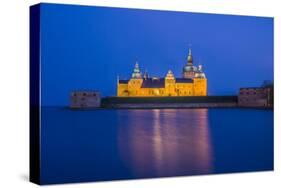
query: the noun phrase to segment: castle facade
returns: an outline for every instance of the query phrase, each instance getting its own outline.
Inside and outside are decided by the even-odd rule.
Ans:
[[[187,61],[182,70],[182,78],[175,78],[171,70],[168,71],[165,77],[161,78],[155,77],[149,77],[146,71],[143,76],[137,63],[136,63],[132,74],[130,79],[126,80],[122,80],[118,79],[117,84],[117,97],[150,97],[173,96],[207,96],[207,79],[201,65],[197,67],[193,65],[193,59],[191,49],[189,49]]]

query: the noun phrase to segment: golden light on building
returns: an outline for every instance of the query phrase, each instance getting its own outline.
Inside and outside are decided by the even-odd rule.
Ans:
[[[121,80],[120,81],[118,77],[117,86],[117,97],[150,97],[173,96],[207,96],[207,79],[201,65],[197,67],[193,65],[193,59],[191,49],[189,49],[188,57],[187,58],[187,62],[184,66],[182,72],[182,78],[175,78],[171,70],[170,69],[164,78],[150,77],[146,71],[143,76],[139,67],[138,61],[136,63],[133,72],[129,80]]]

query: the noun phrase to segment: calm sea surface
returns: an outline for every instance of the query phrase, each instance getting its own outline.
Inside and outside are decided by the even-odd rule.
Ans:
[[[243,109],[183,109],[127,110],[79,110],[75,111],[63,108],[50,108],[45,106],[42,110],[41,141],[41,175],[43,184],[88,181],[97,181],[106,180],[176,176],[223,173],[273,170],[273,111],[267,110]]]

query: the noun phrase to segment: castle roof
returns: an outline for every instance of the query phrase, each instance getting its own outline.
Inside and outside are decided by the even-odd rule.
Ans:
[[[130,80],[119,80],[119,83],[122,84],[128,84],[128,81]]]
[[[185,78],[176,78],[176,83],[193,83],[193,79]]]
[[[142,84],[141,88],[165,88],[165,79],[163,78],[156,79],[152,78],[147,78],[149,79],[144,79]]]

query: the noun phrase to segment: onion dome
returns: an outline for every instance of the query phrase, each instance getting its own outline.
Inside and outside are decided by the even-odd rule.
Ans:
[[[197,71],[197,67],[192,65],[185,65],[183,68],[183,72],[193,72]]]
[[[132,78],[141,78],[142,77],[139,67],[138,62],[136,62],[132,75]]]
[[[198,68],[197,72],[195,73],[195,77],[198,78],[206,78],[205,74],[202,69],[202,65],[199,65]]]

